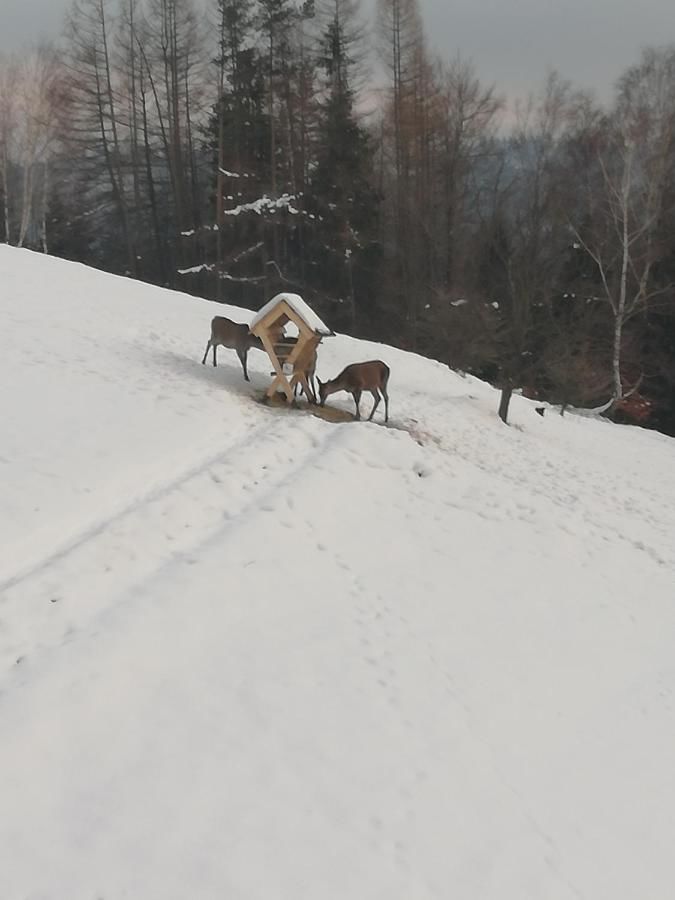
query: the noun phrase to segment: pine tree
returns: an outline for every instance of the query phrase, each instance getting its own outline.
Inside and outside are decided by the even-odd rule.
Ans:
[[[377,219],[379,197],[373,186],[373,147],[367,132],[357,119],[351,80],[356,61],[352,51],[355,45],[350,37],[348,11],[353,12],[353,5],[333,0],[330,17],[320,38],[318,60],[325,77],[324,97],[320,105],[315,152],[316,163],[311,180],[309,209],[316,218],[311,250],[317,288],[349,312],[341,318],[352,332],[361,326],[357,286],[364,274],[361,270],[371,248],[373,232]]]
[[[291,0],[258,0],[259,6],[258,22],[266,55],[266,70],[268,97],[267,101],[270,126],[269,134],[270,142],[269,156],[270,162],[270,189],[273,197],[278,196],[278,131],[276,117],[277,104],[280,93],[280,80],[283,72],[281,63],[287,50],[290,28],[298,12]]]

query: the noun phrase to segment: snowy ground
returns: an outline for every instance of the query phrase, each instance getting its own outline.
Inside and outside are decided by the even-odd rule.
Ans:
[[[347,362],[380,357],[391,366],[391,430],[375,424],[331,424],[313,417],[263,408],[252,399],[270,381],[264,355],[251,350],[249,386],[233,352],[220,349],[220,367],[200,366],[211,316],[222,307],[34,254],[0,247],[0,750],[0,900],[568,900],[660,900],[672,895],[675,830],[675,509],[675,442],[657,434],[574,417],[538,416],[528,401],[514,399],[512,428],[499,423],[492,389],[416,356],[343,338],[325,340],[318,374],[331,377]],[[346,394],[328,400],[351,408]]]

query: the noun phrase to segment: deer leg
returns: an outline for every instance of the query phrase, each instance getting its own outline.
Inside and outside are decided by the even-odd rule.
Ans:
[[[211,345],[210,339],[207,343],[205,352],[202,361],[202,365],[204,365],[205,364],[209,349],[210,349]]]
[[[370,391],[375,401],[369,417],[368,422],[372,420],[375,412],[380,402],[380,396],[379,391],[377,389]]]
[[[385,404],[385,423],[389,422],[388,421],[388,405],[389,403],[387,389],[383,386],[381,389],[382,395],[384,396]]]
[[[360,411],[359,407],[361,396],[361,390],[351,392],[356,406],[356,419],[360,421]]]
[[[237,354],[240,360],[243,370],[244,376],[246,381],[250,381],[247,370],[247,350],[237,350]]]
[[[217,364],[216,357],[216,351],[217,345],[216,343],[212,343],[213,351],[213,365],[215,368]]]

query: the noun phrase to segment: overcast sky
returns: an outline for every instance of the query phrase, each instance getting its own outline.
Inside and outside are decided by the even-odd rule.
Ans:
[[[609,96],[612,84],[625,66],[636,60],[642,46],[675,40],[675,0],[420,0],[428,38],[438,52],[449,58],[458,52],[473,60],[479,75],[484,81],[495,82],[500,90],[513,97],[541,84],[548,68],[555,68],[580,87],[593,88],[602,99]],[[11,50],[39,40],[58,36],[64,10],[70,5],[70,0],[0,0],[0,50]],[[375,0],[365,0],[364,5],[373,6]]]

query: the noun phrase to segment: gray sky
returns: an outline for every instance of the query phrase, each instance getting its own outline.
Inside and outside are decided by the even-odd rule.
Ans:
[[[549,67],[556,69],[577,86],[592,89],[603,99],[610,95],[613,84],[625,67],[637,60],[643,46],[675,42],[675,5],[672,0],[421,0],[428,37],[437,50],[449,55],[458,51],[473,61],[482,80],[496,83],[500,89],[511,94],[522,94],[542,82]]]
[[[643,45],[675,42],[675,6],[672,0],[420,0],[428,37],[433,47],[447,58],[460,52],[464,57],[472,59],[482,80],[496,83],[499,90],[512,96],[524,93],[542,82],[548,68],[555,68],[580,87],[593,88],[601,99],[607,97],[615,80],[625,66],[636,60]],[[70,5],[70,0],[0,0],[0,51],[18,49],[23,45],[58,36],[64,10]]]

